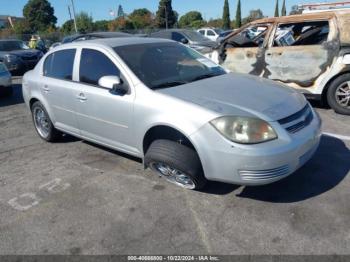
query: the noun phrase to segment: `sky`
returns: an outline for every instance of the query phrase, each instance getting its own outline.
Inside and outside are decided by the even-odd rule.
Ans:
[[[134,9],[141,8],[146,8],[155,13],[157,11],[159,0],[74,0],[76,12],[84,11],[91,15],[95,21],[104,19],[108,20],[113,18],[109,14],[111,9],[115,11],[120,3],[122,5],[125,13],[131,13]],[[172,3],[173,9],[182,15],[189,11],[198,11],[202,13],[204,19],[217,18],[222,16],[222,12],[224,0],[173,0]],[[264,15],[271,16],[274,14],[275,0],[241,0],[242,10],[242,17],[246,16],[249,12],[249,10],[259,8],[263,11]],[[22,16],[23,7],[27,2],[29,0],[0,0],[0,15]],[[57,25],[60,25],[69,19],[68,6],[71,2],[71,0],[48,0],[55,9],[55,14],[58,19]],[[334,2],[336,1],[316,0],[286,0],[287,12],[289,12],[292,5],[313,2]],[[231,19],[234,19],[236,10],[237,0],[229,0],[230,7]],[[279,0],[281,5],[283,0]]]

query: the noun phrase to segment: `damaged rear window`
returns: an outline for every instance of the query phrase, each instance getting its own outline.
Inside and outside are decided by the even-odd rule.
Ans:
[[[328,21],[318,21],[316,22],[309,22],[297,23],[283,24],[279,25],[275,34],[274,41],[274,46],[289,46],[312,45],[320,45],[327,41],[329,32],[329,25]]]

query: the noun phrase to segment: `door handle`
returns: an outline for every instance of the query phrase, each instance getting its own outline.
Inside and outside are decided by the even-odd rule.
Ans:
[[[86,101],[87,99],[84,94],[85,93],[81,93],[75,97],[77,98],[77,99],[81,101]]]
[[[48,86],[49,85],[44,85],[43,88],[44,92],[49,92],[50,90]]]
[[[273,56],[271,55],[281,56],[282,54],[282,52],[277,52],[273,53],[266,53],[267,56]]]

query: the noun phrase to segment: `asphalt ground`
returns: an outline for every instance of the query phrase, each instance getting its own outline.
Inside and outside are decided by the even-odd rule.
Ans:
[[[328,135],[323,135],[319,149],[314,158],[294,174],[283,180],[273,184],[259,187],[244,187],[212,182],[203,192],[187,191],[172,185],[148,171],[144,171],[140,160],[66,135],[60,142],[52,144],[42,141],[35,132],[29,113],[24,104],[21,95],[20,79],[14,79],[15,94],[10,98],[0,98],[0,255],[13,254],[191,254],[350,254],[350,117],[335,114],[332,110],[315,105],[323,121],[323,131]]]

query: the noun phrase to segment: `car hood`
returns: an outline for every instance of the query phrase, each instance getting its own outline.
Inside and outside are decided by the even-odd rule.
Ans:
[[[26,56],[31,56],[38,55],[41,51],[33,49],[27,49],[23,50],[19,50],[5,51],[1,51],[0,54],[1,55],[9,54],[16,55],[21,57]]]
[[[302,109],[307,103],[302,94],[284,85],[265,79],[248,75],[233,73],[223,75],[178,86],[164,89],[157,90],[157,92],[177,98],[198,105],[222,115],[256,116],[266,121],[275,121],[291,115]]]

